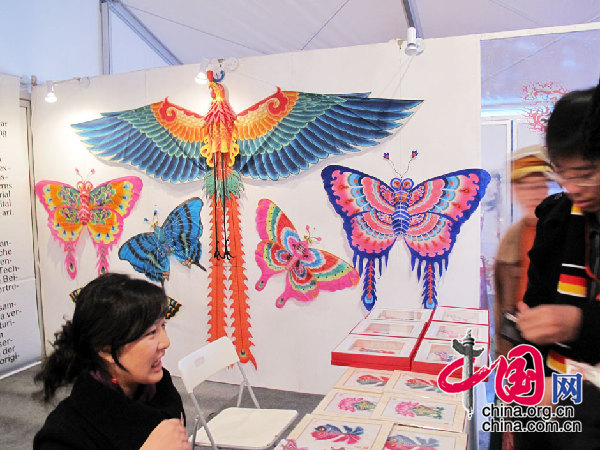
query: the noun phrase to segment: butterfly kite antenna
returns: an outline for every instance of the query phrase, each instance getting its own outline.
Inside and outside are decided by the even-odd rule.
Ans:
[[[150,223],[150,227],[154,229],[155,228],[158,226],[158,210],[156,209],[155,208],[153,212],[153,216],[152,220],[149,219],[145,217],[143,220],[146,222]]]
[[[401,177],[403,176],[397,171],[393,162],[390,158],[389,153],[384,153],[383,156],[384,159],[387,160],[390,165],[395,173]]]
[[[85,177],[82,176],[80,171],[77,167],[75,170],[76,174],[80,177],[82,181],[87,181],[91,176],[91,175],[95,174],[95,169],[91,169],[87,176]]]
[[[401,179],[405,178],[404,177],[408,172],[411,164],[414,159],[418,156],[418,152],[417,150],[413,150],[411,153],[411,157],[407,165],[407,167],[403,174],[401,175]]]
[[[306,241],[310,244],[315,241],[317,242],[321,242],[322,238],[321,237],[311,236],[310,232],[310,228],[307,224],[305,228],[308,234],[304,236],[303,237],[305,241]]]

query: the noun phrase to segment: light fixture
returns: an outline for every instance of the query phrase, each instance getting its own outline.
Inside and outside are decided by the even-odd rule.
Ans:
[[[45,101],[49,103],[55,103],[57,100],[57,96],[55,95],[54,88],[54,84],[51,80],[47,81],[47,93],[45,97]]]
[[[407,44],[405,49],[405,53],[410,56],[414,56],[419,54],[423,52],[424,48],[424,42],[422,38],[417,38],[416,33],[416,27],[409,27],[407,30],[407,38],[406,42]]]
[[[198,84],[202,84],[200,85],[206,84],[208,83],[208,79],[206,75],[205,71],[200,70],[196,76],[195,75],[194,81]]]
[[[199,84],[205,84],[209,81],[205,72],[211,71],[213,74],[213,78],[215,82],[221,82],[225,76],[225,73],[236,69],[239,63],[237,58],[216,58],[211,60],[205,59],[201,62],[198,73],[195,77],[195,82]]]

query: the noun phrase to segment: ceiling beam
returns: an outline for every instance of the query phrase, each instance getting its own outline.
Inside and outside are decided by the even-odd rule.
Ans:
[[[110,21],[110,17],[108,4],[104,2],[100,2],[100,53],[101,58],[100,62],[102,75],[106,75],[111,74],[112,70],[111,65],[111,44]]]
[[[406,16],[408,27],[415,27],[416,31],[418,37],[423,37],[421,27],[420,20],[416,8],[416,4],[415,0],[402,0],[403,7]]]
[[[140,20],[133,12],[119,0],[100,0],[102,7],[105,3],[113,13],[118,17],[143,41],[166,63],[170,65],[180,65],[184,63],[180,60],[140,21]]]

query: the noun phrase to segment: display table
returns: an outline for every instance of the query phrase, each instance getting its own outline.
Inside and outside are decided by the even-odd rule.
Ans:
[[[475,348],[484,348],[483,352],[476,360],[475,367],[488,364],[489,332],[489,316],[487,310],[439,307],[435,312],[419,310],[384,310],[374,311],[354,327],[351,331],[332,351],[331,364],[350,366],[312,413],[307,415],[280,445],[280,449],[321,449],[325,448],[366,449],[429,447],[442,450],[477,449],[477,413],[468,421],[461,394],[448,394],[437,386],[437,375],[446,364],[462,356],[452,349],[452,339],[462,340],[469,329],[475,341]],[[478,385],[474,397],[474,411],[478,411],[478,393],[484,385]],[[449,381],[458,382],[460,377]]]

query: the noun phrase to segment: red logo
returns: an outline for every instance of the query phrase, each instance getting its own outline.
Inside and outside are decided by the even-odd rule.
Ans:
[[[531,406],[539,404],[544,396],[544,366],[542,356],[538,349],[530,345],[522,344],[510,350],[507,355],[508,359],[501,355],[488,367],[481,367],[470,378],[457,382],[452,382],[448,380],[452,373],[463,367],[464,357],[458,359],[447,365],[438,375],[438,387],[448,393],[459,393],[470,389],[488,377],[492,370],[497,369],[495,381],[495,390],[498,397],[503,401],[507,403],[515,402],[522,405]],[[533,367],[527,368],[529,358],[529,364],[533,363]],[[527,359],[525,355],[531,355]]]

